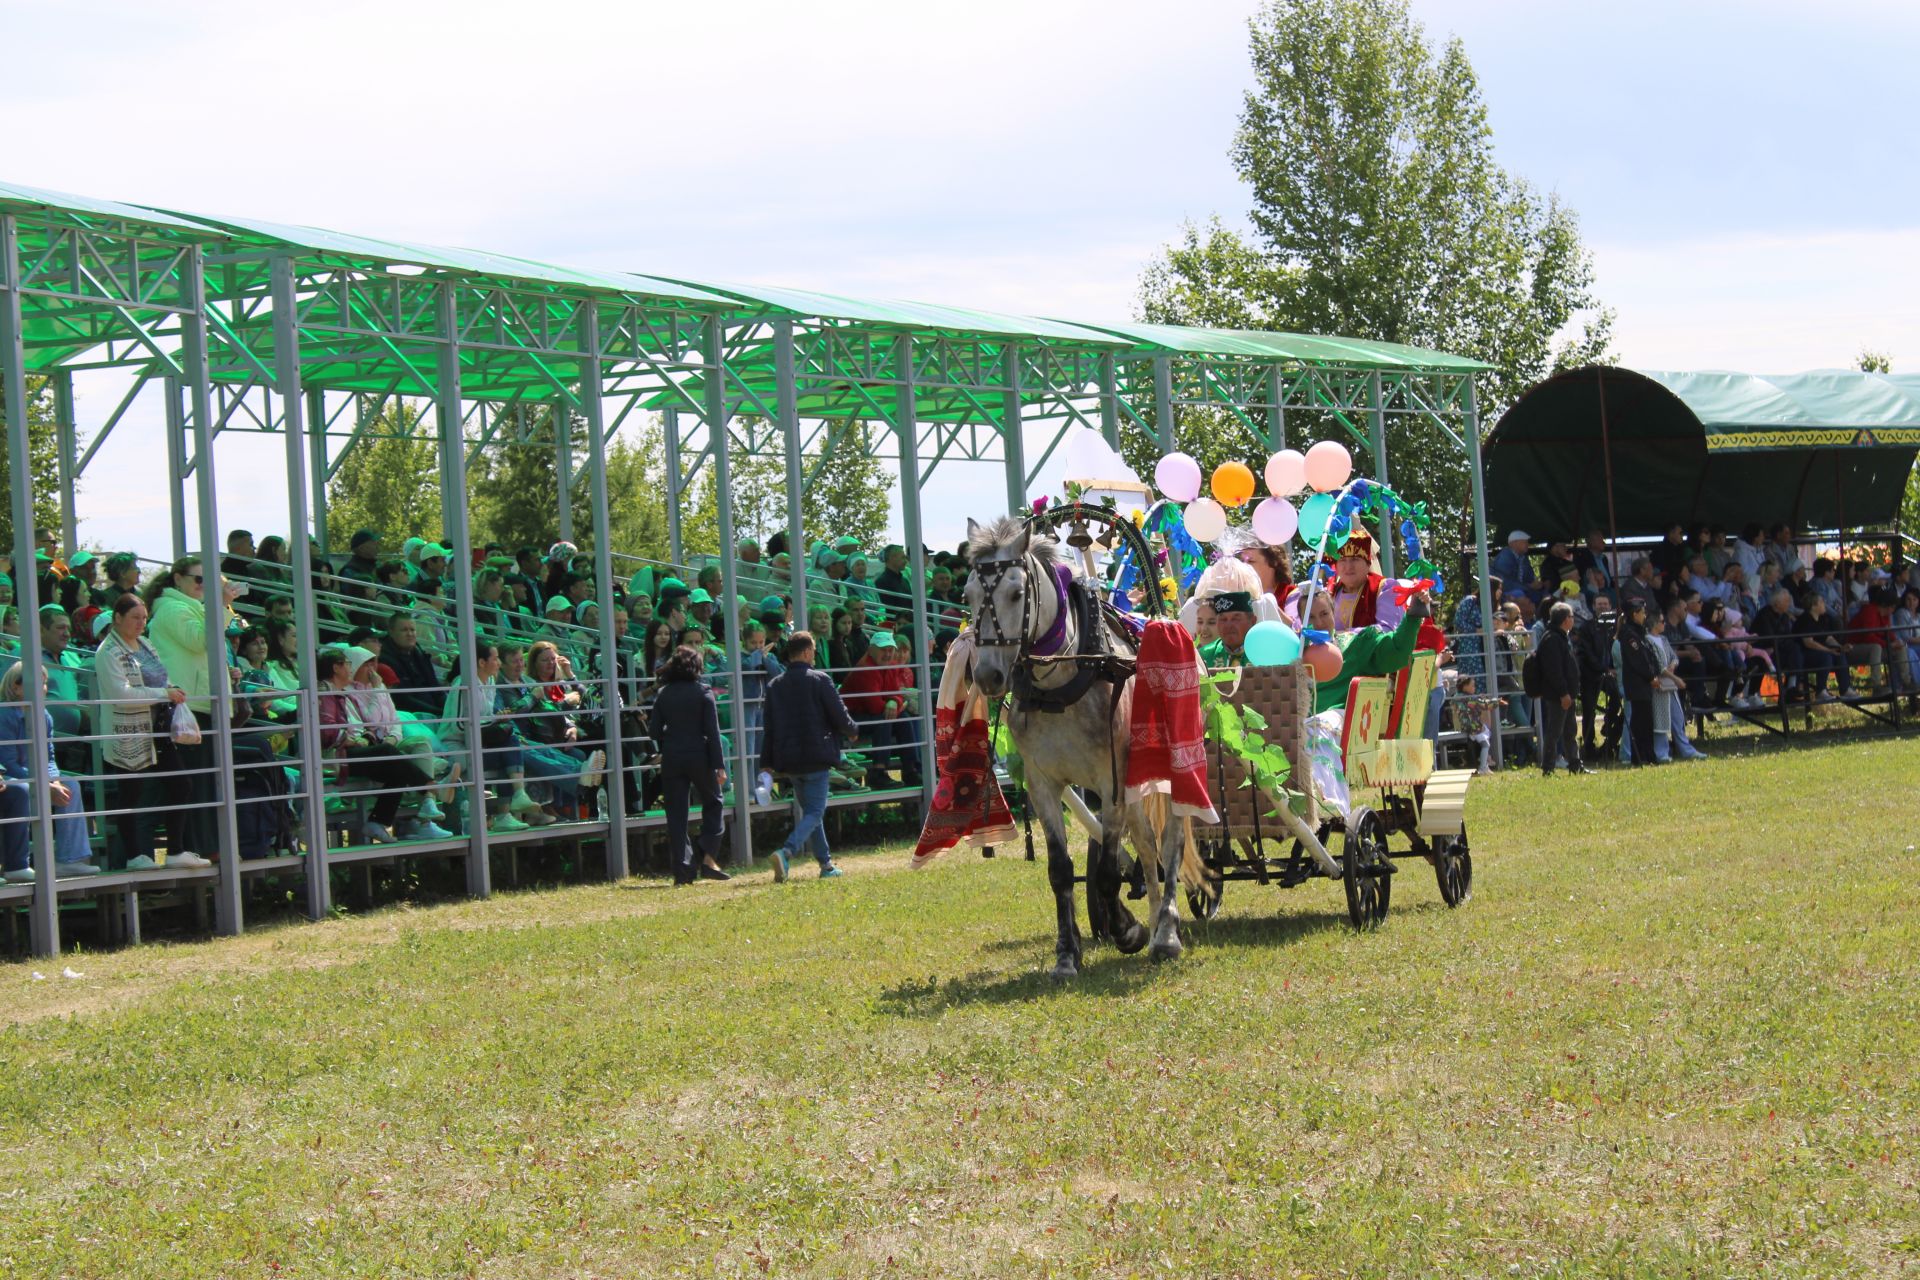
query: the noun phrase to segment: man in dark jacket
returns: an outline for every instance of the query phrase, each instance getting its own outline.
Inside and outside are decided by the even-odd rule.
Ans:
[[[1538,651],[1542,715],[1541,724],[1541,757],[1544,775],[1554,774],[1556,758],[1564,756],[1572,773],[1592,772],[1581,761],[1575,730],[1575,701],[1581,690],[1580,664],[1573,651],[1571,639],[1575,615],[1570,604],[1561,599],[1551,606]]]
[[[409,613],[395,613],[388,624],[386,638],[380,653],[381,661],[393,670],[400,683],[390,694],[395,707],[422,717],[435,718],[440,717],[445,701],[445,690],[429,655],[418,646],[416,622]]]
[[[795,631],[786,644],[786,669],[768,685],[765,697],[761,768],[790,777],[801,812],[792,832],[772,855],[776,881],[788,879],[789,859],[806,844],[817,859],[822,879],[841,874],[832,861],[823,826],[831,768],[841,761],[841,739],[852,740],[858,731],[829,676],[814,669],[815,643],[809,631]]]
[[[1612,638],[1616,621],[1610,596],[1603,591],[1595,596],[1591,614],[1582,620],[1577,614],[1573,645],[1580,671],[1580,698],[1583,754],[1599,758],[1618,749],[1621,727],[1620,701],[1612,659]],[[1605,708],[1601,723],[1601,743],[1596,743],[1595,722],[1604,692]]]

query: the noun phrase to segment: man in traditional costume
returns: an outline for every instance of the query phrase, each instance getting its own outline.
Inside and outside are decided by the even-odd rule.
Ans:
[[[1334,609],[1335,631],[1346,632],[1373,625],[1378,621],[1377,611],[1382,579],[1375,557],[1375,544],[1369,532],[1356,528],[1338,552],[1337,558],[1329,558],[1335,569],[1335,576],[1327,591]]]

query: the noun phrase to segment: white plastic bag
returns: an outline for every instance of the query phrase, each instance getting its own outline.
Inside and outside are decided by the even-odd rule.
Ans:
[[[178,745],[199,745],[202,739],[201,731],[194,716],[184,703],[175,703],[172,710],[171,737],[173,742]]]

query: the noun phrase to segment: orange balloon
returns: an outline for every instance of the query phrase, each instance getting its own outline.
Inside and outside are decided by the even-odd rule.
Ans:
[[[1211,477],[1211,490],[1215,498],[1228,508],[1238,508],[1245,505],[1255,493],[1255,478],[1249,467],[1238,461],[1229,461],[1219,466]]]

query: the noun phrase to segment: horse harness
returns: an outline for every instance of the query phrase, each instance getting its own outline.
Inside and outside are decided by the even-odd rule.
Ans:
[[[1133,656],[1115,650],[1114,641],[1120,629],[1117,610],[1112,618],[1095,585],[1066,571],[1054,572],[1030,552],[1023,556],[980,563],[973,570],[983,583],[984,615],[993,617],[995,634],[990,638],[984,626],[976,626],[976,645],[984,647],[1012,647],[1018,649],[1012,667],[1012,691],[1020,710],[1059,714],[1080,701],[1097,682],[1114,685],[1110,713],[1117,708],[1119,691],[1136,669]],[[1021,621],[1016,631],[1001,627],[991,602],[1003,575],[1018,563],[1029,578],[1028,589],[1021,593]],[[1042,581],[1053,584],[1058,600],[1056,620],[1044,636],[1031,637],[1034,587]],[[1042,686],[1033,681],[1036,668],[1057,662],[1075,664],[1074,676],[1059,686]],[[1070,610],[1078,626],[1078,645],[1072,653],[1060,654]]]

